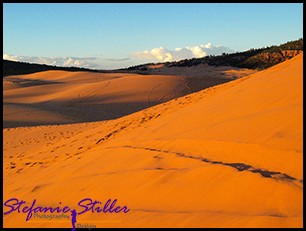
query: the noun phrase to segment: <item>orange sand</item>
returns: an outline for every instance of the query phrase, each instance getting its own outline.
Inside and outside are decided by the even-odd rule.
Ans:
[[[41,206],[57,206],[59,202],[74,208],[79,200],[88,197],[105,202],[109,198],[117,198],[120,205],[126,205],[132,210],[126,214],[86,214],[78,216],[78,224],[94,224],[98,227],[303,227],[303,180],[302,109],[303,53],[285,62],[268,69],[240,79],[195,93],[110,121],[76,124],[4,129],[4,200],[15,197],[31,203],[34,197]],[[14,213],[4,216],[4,227],[71,227],[71,221],[63,222],[25,222],[25,214]],[[36,101],[43,99],[43,94],[38,98],[29,96],[28,100]],[[69,96],[64,90],[61,96],[53,95],[61,99]]]
[[[66,124],[82,122],[88,122],[115,119],[170,100],[194,92],[254,73],[252,70],[229,67],[213,67],[206,65],[199,65],[195,67],[163,68],[160,66],[156,66],[155,74],[146,75],[126,73],[93,73],[83,72],[49,71],[40,72],[26,75],[10,76],[3,78],[4,114],[4,119],[3,124],[5,128],[24,126],[46,125],[57,124]]]
[[[80,122],[85,122],[98,121],[117,118],[143,109],[187,94],[189,90],[186,86],[186,81],[184,77],[150,75],[126,74],[120,73],[112,74],[80,72],[54,71],[45,71],[32,74],[16,76],[9,76],[4,78],[4,127],[9,127],[58,124],[66,124]]]

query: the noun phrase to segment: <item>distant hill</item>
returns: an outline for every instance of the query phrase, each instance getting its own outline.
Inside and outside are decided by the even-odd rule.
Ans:
[[[224,54],[217,56],[212,55],[201,58],[195,58],[182,60],[174,62],[167,62],[163,63],[163,67],[186,67],[195,66],[201,64],[206,64],[214,66],[229,66],[241,68],[245,68],[261,70],[272,66],[289,59],[297,55],[303,51],[303,38],[297,40],[288,42],[277,46],[272,46],[264,48],[255,49],[251,49],[243,52],[238,52],[230,54]],[[153,67],[161,64],[161,63],[150,63],[146,64],[129,67],[124,70],[135,71],[135,70],[144,71],[148,70]]]
[[[23,62],[19,62],[6,60],[3,60],[3,77],[11,75],[31,74],[32,73],[43,71],[51,70],[55,70],[76,71],[80,71],[99,72],[103,72],[105,71],[98,70],[94,70],[86,68],[70,67],[61,67],[49,65],[41,64],[35,64]]]
[[[28,74],[42,71],[53,70],[80,71],[107,73],[136,71],[142,74],[149,74],[145,72],[153,68],[160,68],[157,66],[170,67],[186,67],[195,66],[201,64],[207,64],[213,66],[228,66],[261,70],[272,66],[289,59],[297,55],[303,51],[303,38],[297,40],[288,42],[277,46],[272,46],[264,48],[252,49],[242,52],[238,52],[230,54],[224,54],[217,56],[212,55],[201,58],[195,58],[182,60],[174,62],[156,63],[149,63],[116,70],[95,70],[86,68],[70,67],[63,67],[41,64],[33,64],[31,63],[3,60],[3,77],[11,75],[15,75]]]

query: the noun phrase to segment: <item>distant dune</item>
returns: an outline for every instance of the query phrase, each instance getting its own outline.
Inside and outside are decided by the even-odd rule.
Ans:
[[[171,76],[163,74],[147,75],[128,73],[108,73],[76,72],[60,71],[56,70],[39,72],[33,74],[10,76],[3,78],[4,114],[3,126],[7,128],[11,127],[41,125],[63,124],[98,121],[118,118],[169,100],[222,83],[224,83],[236,78],[255,72],[247,69],[230,68],[222,69],[208,66],[200,69],[182,68],[178,71],[170,72]]]
[[[4,77],[4,127],[10,127],[49,124],[62,124],[76,122],[84,122],[105,120],[117,118],[168,100],[187,94],[188,90],[185,86],[185,80],[183,77],[163,76],[148,76],[133,74],[111,74],[80,72],[54,71],[46,71],[33,74]]]
[[[89,123],[4,129],[4,200],[15,197],[31,203],[35,197],[41,206],[56,206],[60,202],[75,208],[79,200],[88,197],[105,202],[108,198],[117,199],[120,205],[126,205],[132,210],[126,214],[86,214],[77,216],[78,223],[86,223],[94,224],[98,227],[303,227],[303,168],[302,113],[303,53],[291,59],[266,70],[220,85],[178,98],[114,120]],[[108,79],[100,82],[90,81],[82,73],[50,72],[44,76],[44,81],[54,81],[60,83],[33,86],[25,88],[20,86],[25,83],[16,81],[6,86],[11,89],[3,92],[6,104],[17,105],[24,102],[33,104],[51,101],[64,104],[68,101],[81,104],[83,98],[94,106],[97,102],[113,103],[144,102],[143,92],[149,90],[153,83],[158,84],[161,77],[157,76],[120,75],[116,74],[103,76]],[[4,216],[4,227],[71,227],[71,221],[54,223],[48,222],[25,222],[25,215],[16,213]],[[161,80],[167,82],[171,89],[184,79],[168,77]],[[41,75],[23,76],[23,78],[42,80]],[[165,92],[161,90],[155,97],[165,97]],[[146,84],[141,80],[148,77]],[[104,86],[106,91],[97,90]],[[4,81],[12,81],[13,76]],[[138,81],[142,82],[140,88]]]
[[[229,66],[213,66],[206,64],[200,64],[193,66],[189,67],[173,66],[170,67],[160,64],[156,65],[149,65],[146,67],[146,71],[141,71],[135,70],[139,73],[145,74],[168,75],[175,75],[188,77],[195,78],[203,78],[208,77],[214,79],[222,78],[225,79],[236,79],[256,72],[257,71],[245,68],[240,68]]]

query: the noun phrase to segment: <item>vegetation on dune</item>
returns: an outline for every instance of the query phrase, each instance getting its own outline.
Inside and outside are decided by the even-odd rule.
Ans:
[[[297,40],[288,42],[277,46],[272,46],[263,48],[253,49],[248,50],[243,52],[239,52],[228,54],[224,53],[221,55],[216,56],[212,55],[206,56],[202,58],[195,58],[182,60],[174,62],[168,62],[164,63],[164,67],[188,67],[195,66],[201,64],[207,64],[213,66],[229,66],[243,68],[256,69],[260,70],[265,69],[272,66],[289,59],[295,56],[303,51],[303,38]],[[127,70],[134,70],[145,71],[150,69],[146,67],[150,64],[144,64],[127,68]],[[155,65],[161,64],[160,62]]]

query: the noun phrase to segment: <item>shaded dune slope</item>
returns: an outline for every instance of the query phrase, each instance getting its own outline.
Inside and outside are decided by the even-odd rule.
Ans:
[[[104,73],[82,72],[54,71],[46,71],[24,75],[8,76],[3,79],[4,97],[4,127],[12,127],[57,124],[66,124],[82,122],[89,122],[113,119],[118,118],[149,107],[216,85],[227,82],[233,79],[242,77],[254,72],[253,70],[225,67],[210,67],[206,65],[200,69],[189,67],[164,73],[151,73],[151,75],[147,75],[127,73]]]

